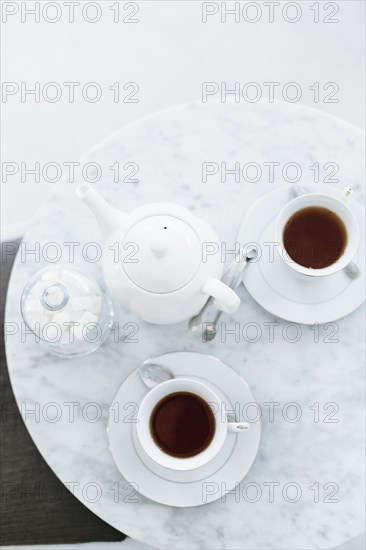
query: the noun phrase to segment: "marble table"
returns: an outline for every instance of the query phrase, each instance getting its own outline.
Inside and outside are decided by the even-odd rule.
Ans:
[[[58,263],[69,263],[70,242],[75,242],[75,264],[100,276],[100,261],[91,262],[94,252],[84,244],[102,240],[95,220],[75,195],[76,182],[64,181],[46,200],[25,237],[23,247],[40,249],[40,256],[19,253],[10,282],[6,313],[7,341],[7,357],[13,389],[30,434],[51,468],[84,504],[110,524],[134,538],[160,548],[205,548],[276,549],[331,548],[363,532],[364,435],[363,306],[337,323],[318,327],[291,326],[265,312],[241,287],[242,307],[234,316],[226,318],[228,330],[238,322],[247,329],[237,343],[231,334],[205,345],[198,334],[188,333],[185,322],[164,328],[143,323],[121,305],[115,304],[118,329],[98,352],[85,358],[62,360],[51,355],[29,335],[22,335],[19,302],[21,291],[30,276],[58,251]],[[224,104],[216,103],[195,103],[164,111],[130,125],[100,144],[82,160],[102,166],[103,176],[94,186],[117,207],[127,211],[146,202],[159,200],[178,201],[212,224],[228,247],[233,242],[244,212],[259,196],[294,177],[289,163],[298,163],[302,174],[299,183],[313,182],[319,166],[319,186],[336,178],[335,187],[353,186],[356,200],[364,200],[363,134],[359,130],[319,111],[287,104]],[[198,508],[171,508],[152,502],[138,494],[133,499],[109,452],[106,431],[108,409],[117,388],[134,368],[148,357],[175,349],[212,353],[229,364],[247,380],[262,411],[262,439],[256,461],[241,485],[240,493]],[[220,173],[221,162],[230,170],[236,162],[240,163],[240,179],[228,174],[225,180]],[[202,162],[218,166],[218,174],[202,178]],[[110,166],[118,162],[122,168],[118,183]],[[278,163],[271,179],[267,163]],[[259,166],[263,172],[259,181],[252,181]],[[138,330],[132,339],[130,322],[136,324]],[[256,336],[247,323],[256,323]],[[293,331],[301,331],[295,344]],[[126,178],[138,165],[138,173]]]

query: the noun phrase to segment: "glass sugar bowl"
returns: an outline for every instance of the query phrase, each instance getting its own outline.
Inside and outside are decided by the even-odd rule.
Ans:
[[[21,299],[21,312],[26,326],[34,333],[37,340],[45,343],[51,351],[57,355],[73,357],[88,354],[98,349],[108,336],[113,322],[113,307],[108,295],[95,279],[81,271],[64,267],[42,269],[36,273],[24,288]]]

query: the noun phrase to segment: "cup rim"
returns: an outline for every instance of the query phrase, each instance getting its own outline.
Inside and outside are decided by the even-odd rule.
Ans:
[[[166,468],[179,471],[186,470],[192,470],[203,466],[213,459],[221,449],[224,444],[228,430],[228,426],[227,422],[220,420],[221,409],[223,401],[211,387],[198,380],[191,378],[180,377],[165,381],[151,389],[143,396],[139,406],[137,417],[136,430],[138,439],[144,451],[149,457],[153,461]],[[184,391],[196,393],[193,388],[184,390],[179,388],[179,386],[183,387],[189,384],[193,385],[197,388],[202,388],[206,394],[212,395],[212,402],[217,402],[219,406],[217,411],[213,411],[215,419],[215,432],[209,445],[201,452],[191,457],[175,457],[163,452],[154,441],[150,431],[150,419],[151,413],[156,404],[167,395],[180,391]],[[153,401],[146,412],[147,400],[151,398],[155,394],[160,394]],[[161,394],[162,388],[168,388],[173,387],[171,391],[168,390]],[[197,395],[209,403],[209,401],[197,391]],[[147,416],[141,422],[143,414]]]
[[[276,220],[274,230],[275,241],[281,246],[276,248],[278,253],[283,262],[291,269],[301,274],[310,278],[321,277],[327,276],[338,272],[345,268],[351,262],[357,251],[359,244],[359,226],[355,214],[346,202],[337,197],[327,193],[310,192],[294,198],[285,204],[278,214]],[[354,229],[354,236],[351,242],[348,240],[344,251],[338,260],[329,266],[322,268],[307,268],[293,261],[287,261],[283,256],[283,252],[286,251],[283,241],[283,231],[285,223],[281,222],[285,212],[291,205],[302,202],[309,197],[325,198],[341,205],[348,213],[352,221]],[[291,218],[291,214],[286,220]],[[296,212],[302,208],[300,207]]]

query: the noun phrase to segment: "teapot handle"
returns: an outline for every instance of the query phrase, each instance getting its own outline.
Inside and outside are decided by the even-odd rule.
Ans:
[[[214,306],[225,313],[234,313],[239,307],[240,303],[240,299],[238,295],[229,287],[220,280],[218,279],[210,278],[203,284],[202,292],[211,296],[214,298]]]

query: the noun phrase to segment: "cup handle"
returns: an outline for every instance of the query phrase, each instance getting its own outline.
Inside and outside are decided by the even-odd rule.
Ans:
[[[236,433],[240,432],[244,432],[248,430],[249,428],[249,424],[244,422],[228,422],[228,431],[231,432],[236,432]]]
[[[346,201],[350,198],[353,193],[353,192],[352,188],[345,188],[341,193],[340,199],[343,201]]]

